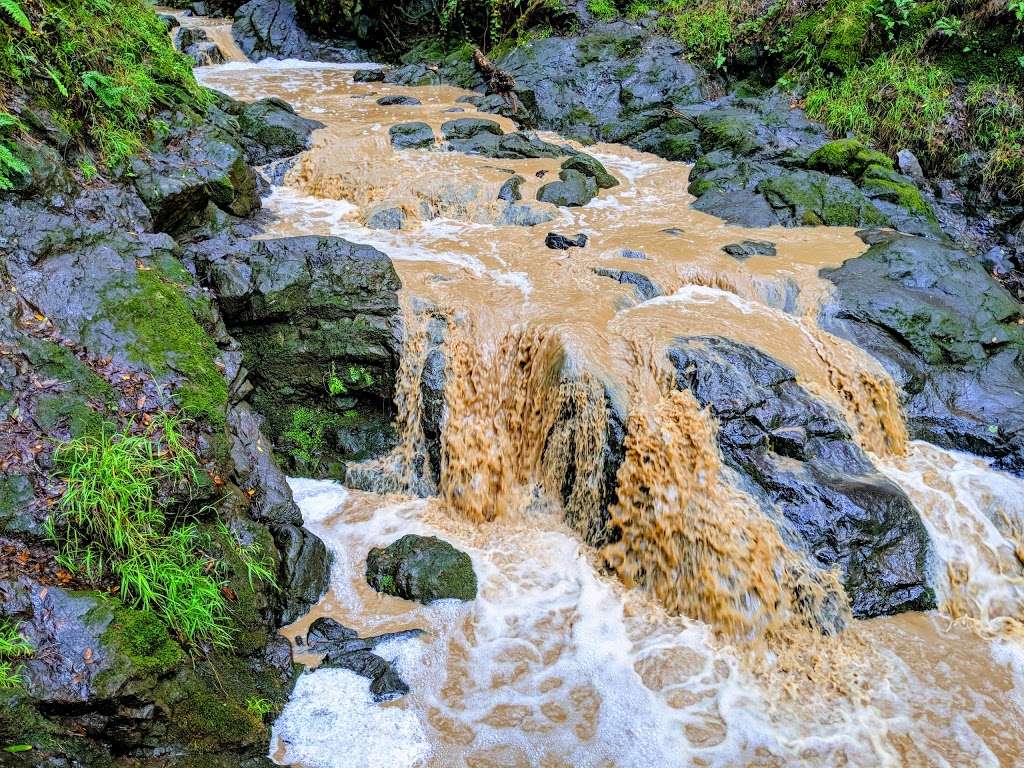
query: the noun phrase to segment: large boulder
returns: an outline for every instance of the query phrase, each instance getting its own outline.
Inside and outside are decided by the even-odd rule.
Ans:
[[[864,254],[822,274],[835,285],[831,303],[822,312],[826,328],[862,346],[882,362],[904,393],[904,409],[912,436],[944,446],[991,457],[998,468],[1024,475],[1024,322],[1024,308],[972,256],[952,246],[924,238],[869,231],[861,234],[870,247]]]
[[[542,185],[538,190],[536,196],[538,201],[549,203],[559,206],[577,207],[585,205],[597,195],[598,185],[594,178],[585,175],[578,170],[567,169],[559,171],[559,180]]]
[[[381,592],[406,599],[426,603],[444,599],[473,600],[477,593],[477,579],[469,556],[441,539],[408,534],[384,548],[372,548],[366,558],[366,578],[371,587]]]
[[[669,351],[678,389],[688,389],[702,406],[707,406],[719,424],[717,441],[725,462],[740,474],[745,488],[772,514],[776,508],[783,518],[779,523],[783,536],[825,569],[838,568],[855,617],[867,617],[935,607],[935,597],[926,577],[931,545],[918,513],[901,489],[877,471],[853,440],[849,429],[837,412],[799,386],[792,372],[757,350],[724,338],[679,338]]]
[[[336,238],[312,236],[253,241],[225,231],[187,247],[192,259],[216,294],[228,328],[240,344],[254,390],[250,401],[265,418],[270,435],[286,457],[291,456],[295,470],[341,477],[343,461],[364,459],[385,452],[394,442],[391,411],[401,338],[401,316],[397,296],[400,283],[388,256],[375,249]]]
[[[345,63],[371,60],[371,56],[349,40],[316,40],[299,26],[294,0],[251,0],[237,9],[231,32],[241,49],[250,59],[258,61],[267,58],[294,59]]]

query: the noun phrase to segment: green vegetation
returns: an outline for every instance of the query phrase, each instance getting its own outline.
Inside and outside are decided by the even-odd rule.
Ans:
[[[31,93],[32,122],[39,122],[38,110],[46,111],[60,132],[73,141],[83,138],[84,169],[97,167],[87,156],[94,149],[98,162],[115,171],[127,158],[140,151],[155,129],[152,116],[161,109],[180,110],[190,115],[205,108],[211,97],[195,83],[190,60],[174,50],[163,24],[144,0],[0,0],[0,94],[21,90]],[[6,170],[0,149],[0,175]]]
[[[20,121],[5,112],[0,112],[0,190],[12,189],[12,176],[22,175],[29,172],[30,166],[16,154],[17,149],[14,137],[24,131],[24,126]]]
[[[176,394],[179,406],[189,415],[201,419],[216,429],[223,427],[228,394],[226,382],[215,361],[217,350],[211,337],[196,319],[203,309],[185,295],[184,287],[173,278],[185,278],[179,264],[172,269],[147,268],[137,271],[137,289],[127,296],[117,289],[105,298],[103,318],[111,320],[117,329],[134,336],[134,341],[126,348],[133,359],[145,365],[156,375],[180,374],[183,380]]]
[[[293,411],[289,428],[283,432],[282,436],[286,449],[295,460],[309,467],[319,466],[321,453],[325,450],[328,430],[337,425],[338,419],[336,415],[315,408],[299,407]]]
[[[22,680],[18,671],[17,661],[31,655],[34,649],[20,634],[16,625],[10,622],[0,623],[0,690],[16,687],[21,684]]]
[[[363,389],[373,386],[374,382],[372,375],[367,369],[361,366],[348,366],[347,370],[340,375],[333,363],[325,383],[325,389],[330,396],[335,397],[348,394],[350,388]]]
[[[197,478],[197,458],[183,441],[179,426],[172,417],[162,416],[140,433],[133,433],[131,426],[121,432],[107,425],[98,435],[86,435],[60,446],[54,454],[56,465],[67,485],[56,512],[48,521],[48,529],[59,551],[59,563],[68,570],[100,581],[108,571],[119,580],[121,598],[132,606],[156,612],[183,640],[205,639],[225,645],[229,638],[225,600],[214,574],[213,563],[200,551],[201,537],[196,523],[173,526],[160,502],[161,494],[187,493]]]
[[[276,586],[272,560],[260,542],[254,541],[243,545],[235,536],[229,527],[222,521],[217,520],[216,529],[221,539],[244,569],[250,589],[255,591],[255,585],[257,581]]]
[[[266,698],[255,696],[251,696],[247,698],[245,703],[246,709],[250,714],[262,720],[269,714],[274,711],[275,707],[273,703]]]
[[[626,6],[621,1],[617,9],[633,16],[656,10],[659,27],[682,42],[696,61],[735,76],[753,75],[804,89],[808,114],[824,122],[835,135],[851,134],[891,154],[902,148],[912,149],[928,172],[966,175],[987,194],[1001,194],[1020,202],[1024,195],[1024,0],[984,3],[961,0],[828,0],[812,3],[756,3],[751,0],[660,0],[656,3]],[[985,159],[976,161],[978,149]]]
[[[613,0],[587,0],[587,9],[598,19],[607,21],[616,17],[618,13]]]

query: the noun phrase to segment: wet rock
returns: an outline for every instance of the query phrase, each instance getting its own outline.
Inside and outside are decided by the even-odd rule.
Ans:
[[[35,494],[30,478],[22,474],[0,474],[0,534],[27,534],[40,537],[44,532],[43,528],[32,511],[35,504]]]
[[[373,248],[336,238],[301,237],[254,241],[225,232],[187,247],[198,269],[214,290],[229,330],[240,343],[254,389],[250,402],[266,418],[268,431],[282,456],[291,456],[292,467],[312,475],[342,477],[344,462],[384,454],[395,441],[390,412],[401,340],[401,322],[397,294],[400,283],[388,256]],[[333,395],[327,387],[332,375],[336,380]],[[303,448],[303,444],[317,446],[313,452]]]
[[[477,580],[469,555],[456,549],[441,539],[408,534],[387,547],[371,549],[367,556],[366,567],[366,578],[371,587],[381,592],[406,599],[426,603],[444,599],[473,600],[477,593]]]
[[[863,347],[880,360],[904,392],[904,412],[913,437],[992,458],[998,468],[1024,475],[1024,411],[1020,407],[1024,384],[1024,309],[972,256],[952,246],[924,238],[881,232],[864,232],[861,237],[871,246],[866,253],[822,274],[836,286],[832,304],[823,311],[825,327]]]
[[[400,206],[391,206],[386,204],[382,204],[371,210],[366,217],[365,224],[368,228],[374,229],[393,230],[400,230],[404,228],[406,223],[407,215],[404,209]]]
[[[575,170],[586,176],[593,178],[599,189],[611,188],[618,185],[618,181],[605,168],[597,159],[584,153],[576,153],[563,162],[561,166],[562,170]]]
[[[421,122],[410,122],[393,125],[389,128],[390,143],[396,148],[426,148],[434,145],[434,135],[433,130],[428,124]]]
[[[755,349],[723,338],[679,338],[667,356],[677,372],[676,387],[690,390],[700,404],[708,407],[719,423],[718,441],[724,460],[744,478],[745,488],[764,504],[767,514],[776,507],[785,519],[778,523],[783,536],[806,552],[823,568],[838,568],[855,616],[864,617],[933,608],[936,600],[927,578],[930,545],[926,530],[912,504],[900,488],[880,474],[853,440],[850,431],[839,415],[798,385],[792,372]]]
[[[498,193],[498,199],[508,201],[518,201],[522,199],[520,188],[522,184],[526,181],[522,176],[515,174],[503,183]]]
[[[184,53],[187,49],[200,42],[208,42],[209,40],[207,33],[204,29],[197,27],[188,27],[178,26],[175,30],[172,36],[172,42],[177,50]]]
[[[413,97],[402,95],[389,95],[377,99],[375,104],[382,106],[397,106],[395,105],[410,106],[419,105],[423,103],[418,99]]]
[[[356,71],[353,75],[353,81],[359,83],[383,82],[385,78],[386,70],[382,68],[378,69],[361,69]]]
[[[663,295],[662,290],[649,278],[639,272],[601,268],[593,268],[595,274],[613,279],[622,284],[631,286],[640,301],[646,301]]]
[[[537,194],[537,201],[546,202],[559,206],[577,207],[585,205],[597,195],[598,186],[593,178],[574,170],[562,170],[559,174],[559,181],[547,183],[539,188]]]
[[[637,260],[647,260],[650,258],[645,252],[631,249],[623,249],[618,255],[622,258]]]
[[[588,240],[587,236],[583,233],[578,233],[574,239],[556,232],[550,232],[546,235],[545,244],[548,248],[560,250],[566,250],[571,247],[585,247]]]
[[[415,629],[359,639],[356,631],[345,627],[332,619],[324,617],[318,619],[312,624],[306,637],[306,646],[309,651],[323,655],[322,667],[347,669],[371,680],[370,689],[376,701],[381,702],[395,699],[409,692],[409,688],[389,662],[371,651],[378,645],[386,641],[413,639],[423,634],[422,630]]]
[[[155,228],[174,233],[212,203],[227,213],[238,216],[248,216],[260,207],[255,175],[246,162],[244,151],[234,137],[225,131],[208,123],[191,126],[171,120],[171,130],[152,146],[148,157],[133,157],[131,164],[135,189],[150,210]]]
[[[199,67],[203,67],[221,64],[225,62],[225,57],[219,46],[215,43],[211,42],[202,42],[189,47],[185,52],[194,62]]]
[[[234,15],[232,33],[241,50],[252,60],[257,61],[270,57],[284,59],[346,63],[372,60],[370,54],[362,50],[352,40],[319,40],[308,35],[297,23],[294,0],[252,0],[237,9]]]
[[[756,255],[771,256],[776,256],[776,251],[775,244],[769,241],[745,240],[739,243],[724,245],[721,250],[739,260],[744,260]]]
[[[465,140],[475,138],[481,134],[488,134],[496,136],[504,135],[498,122],[481,118],[461,118],[444,122],[441,127],[441,132],[444,139],[449,141],[454,140]]]
[[[527,203],[521,204],[509,203],[494,223],[498,225],[525,226],[531,227],[550,222],[555,218],[555,214],[550,210],[544,210]]]
[[[166,13],[158,13],[157,16],[159,20],[163,23],[167,31],[170,32],[181,25],[180,23],[174,15]]]
[[[248,140],[245,146],[250,162],[261,166],[272,161],[294,156],[308,149],[313,131],[323,127],[321,123],[298,116],[290,105],[281,99],[270,97],[244,105],[237,116],[239,128],[244,138]]]

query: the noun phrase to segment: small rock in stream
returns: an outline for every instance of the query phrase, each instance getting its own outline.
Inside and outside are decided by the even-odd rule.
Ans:
[[[545,239],[545,244],[548,248],[560,250],[566,250],[572,247],[585,247],[588,239],[585,233],[578,233],[575,238],[570,238],[557,232],[549,232]]]
[[[371,587],[380,592],[425,604],[444,599],[474,600],[477,593],[477,580],[469,555],[438,538],[408,534],[384,548],[374,548],[368,553],[366,563],[366,578]]]
[[[371,680],[370,689],[376,701],[380,702],[397,698],[409,692],[409,688],[388,661],[372,652],[373,648],[386,641],[411,639],[424,634],[421,629],[414,629],[360,639],[356,631],[342,625],[333,619],[321,617],[312,624],[305,638],[305,645],[310,652],[323,654],[322,667],[347,669]]]
[[[745,240],[741,242],[729,244],[722,246],[721,250],[733,257],[739,260],[744,260],[754,255],[775,256],[776,252],[775,244],[769,241]]]
[[[402,95],[390,95],[381,97],[376,100],[376,104],[382,106],[397,106],[395,105],[410,106],[421,105],[422,102],[418,99],[413,97]]]
[[[367,69],[356,71],[353,76],[353,82],[361,83],[384,82],[386,70],[382,69]]]

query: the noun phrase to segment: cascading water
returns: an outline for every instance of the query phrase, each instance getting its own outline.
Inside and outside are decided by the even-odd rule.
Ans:
[[[864,245],[846,229],[741,230],[690,209],[685,166],[608,144],[588,148],[621,182],[581,209],[534,205],[552,219],[542,227],[504,225],[496,192],[513,170],[523,178],[523,199],[529,201],[559,160],[496,160],[453,152],[391,149],[388,127],[416,119],[438,130],[463,93],[453,88],[354,83],[351,67],[268,61],[257,64],[234,62],[197,71],[204,83],[243,99],[279,95],[326,127],[266,201],[268,235],[323,234],[369,243],[390,254],[404,283],[408,338],[397,390],[402,443],[392,458],[392,492],[418,486],[438,493],[427,499],[349,491],[334,483],[296,479],[293,488],[308,525],[334,549],[336,561],[330,594],[290,634],[325,614],[368,634],[422,626],[427,635],[376,649],[397,664],[412,693],[385,706],[371,702],[366,681],[340,669],[306,672],[275,727],[274,760],[310,768],[370,766],[552,766],[1014,765],[1024,760],[1024,649],[1018,636],[1024,593],[1024,481],[990,470],[984,462],[907,439],[894,384],[867,354],[818,328],[815,319],[828,287],[817,271],[858,255]],[[798,384],[844,417],[855,441],[914,502],[932,542],[939,611],[855,621],[837,573],[810,562],[779,515],[751,495],[720,456],[716,421],[668,371],[666,351],[677,338],[722,337],[763,351],[792,371]],[[482,588],[474,603],[421,606],[375,593],[362,577],[365,553],[408,533],[435,533],[470,553]],[[427,458],[419,377],[428,353],[427,322],[443,337],[446,410],[435,468]],[[779,253],[737,261],[720,250],[726,243],[767,237]],[[553,252],[542,244],[547,229],[591,235],[587,248]],[[384,204],[401,210],[406,222],[397,232],[366,228],[371,213]],[[630,268],[644,273],[660,296],[643,296],[609,276]],[[418,106],[380,106],[374,99],[387,94],[413,95]],[[625,433],[619,454],[607,447],[615,428]]]

